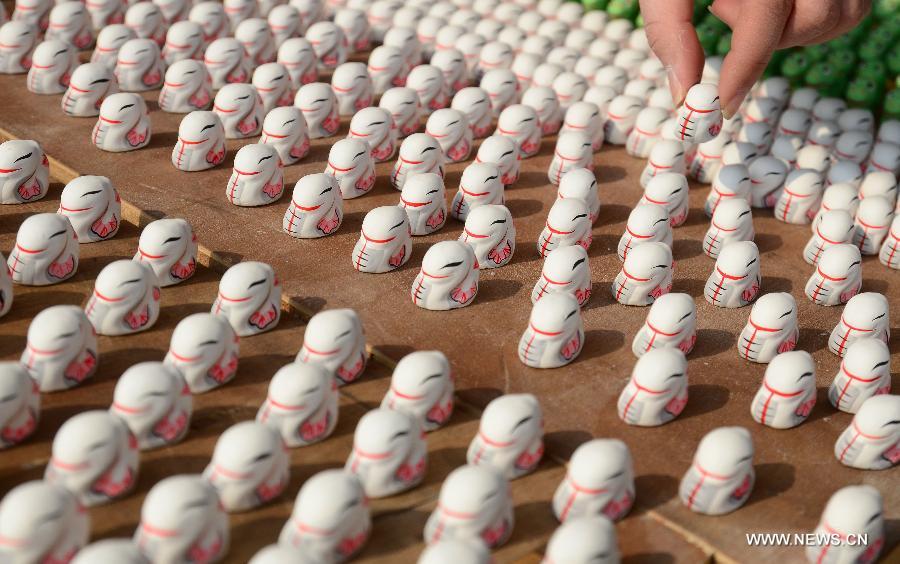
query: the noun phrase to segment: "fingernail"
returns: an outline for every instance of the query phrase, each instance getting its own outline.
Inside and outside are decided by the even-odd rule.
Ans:
[[[723,116],[725,119],[729,119],[737,114],[743,101],[749,92],[749,90],[745,90],[739,93],[726,103],[723,109]]]
[[[686,92],[673,70],[669,70],[667,74],[672,97],[676,107],[682,104],[686,95]]]

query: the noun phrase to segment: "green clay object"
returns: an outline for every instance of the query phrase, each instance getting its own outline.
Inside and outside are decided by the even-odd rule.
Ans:
[[[888,53],[886,58],[887,68],[891,75],[900,75],[900,45],[897,45]]]
[[[887,65],[880,60],[863,61],[857,68],[856,77],[867,78],[879,84],[882,84],[886,82],[888,77],[888,72]]]
[[[586,10],[598,10],[605,11],[609,0],[583,0],[583,4]]]
[[[800,86],[804,75],[810,67],[811,63],[809,59],[805,53],[800,51],[795,51],[787,56],[784,60],[781,66],[782,74],[789,80],[795,88]]]
[[[622,18],[632,20],[638,15],[640,8],[637,0],[609,0],[606,10],[612,18]]]
[[[808,86],[815,88],[824,96],[838,96],[841,92],[840,77],[828,63],[824,62],[814,63],[803,77]]]
[[[872,110],[876,109],[882,97],[882,88],[876,82],[866,78],[856,78],[848,85],[845,98],[849,104],[854,107],[864,107]]]
[[[715,48],[719,38],[719,32],[713,29],[709,25],[702,23],[696,27],[696,30],[700,44],[705,52],[710,54],[715,52]]]
[[[730,50],[731,45],[732,33],[728,32],[720,37],[716,45],[716,54],[723,56],[727,54]]]
[[[807,55],[811,61],[816,62],[824,61],[828,57],[829,53],[829,49],[827,45],[823,44],[817,45],[812,45],[805,48],[803,50]]]
[[[900,89],[894,89],[885,98],[883,109],[883,119],[900,119]]]
[[[866,60],[873,60],[881,58],[889,46],[889,43],[877,40],[871,37],[861,43],[858,48],[858,53],[861,59]]]
[[[850,50],[843,50],[839,51],[832,51],[826,61],[833,67],[834,71],[840,74],[850,74],[854,67],[856,62],[856,54]]]

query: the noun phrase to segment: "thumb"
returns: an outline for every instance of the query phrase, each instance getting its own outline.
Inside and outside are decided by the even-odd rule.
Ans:
[[[692,23],[693,7],[693,0],[641,0],[640,5],[650,46],[667,70],[673,100],[678,106],[682,103],[689,88],[699,82],[703,69],[704,55]]]

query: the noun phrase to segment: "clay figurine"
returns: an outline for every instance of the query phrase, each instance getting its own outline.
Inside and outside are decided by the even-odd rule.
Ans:
[[[172,164],[179,170],[191,172],[207,170],[221,164],[225,159],[226,153],[225,130],[221,120],[216,112],[197,110],[188,114],[181,120],[178,133],[178,139],[172,152]]]
[[[234,165],[231,176],[228,181],[225,193],[227,200],[234,205],[246,207],[260,206],[272,203],[280,199],[284,191],[284,177],[283,166],[277,151],[273,145],[256,143],[246,145],[239,149],[234,159]]]
[[[53,438],[52,457],[45,470],[44,479],[47,483],[64,487],[77,497],[81,505],[88,506],[104,504],[128,495],[135,486],[138,478],[139,457],[138,442],[124,421],[109,412],[98,410],[82,411],[68,419],[59,429]]]
[[[211,308],[212,314],[224,316],[231,324],[238,336],[242,337],[254,335],[276,328],[282,312],[280,308],[282,289],[273,268],[266,263],[247,261],[231,266],[222,277],[219,286],[218,295]]]
[[[751,362],[768,363],[778,354],[794,350],[799,336],[799,331],[797,319],[797,305],[791,294],[782,292],[761,295],[752,308],[747,323],[738,338],[737,347],[739,356]]]
[[[729,513],[741,507],[750,496],[755,480],[753,464],[754,446],[749,432],[744,427],[720,427],[707,433],[699,443],[692,465],[682,479],[679,489],[679,496],[688,509],[698,513],[709,515],[720,515]]]
[[[816,402],[815,364],[810,354],[805,351],[788,351],[775,356],[767,367],[763,381],[751,404],[751,414],[758,423],[777,429],[786,429],[798,426],[807,419]]]
[[[437,507],[428,518],[423,533],[424,541],[429,544],[445,540],[468,540],[483,541],[490,549],[500,546],[508,540],[512,533],[514,525],[514,513],[508,480],[489,466],[466,465],[454,469],[447,477],[442,484]]]
[[[193,410],[193,401],[190,389],[181,373],[176,369],[161,362],[143,362],[131,366],[117,380],[110,413],[119,417],[125,422],[137,440],[140,450],[149,450],[178,443],[185,437],[188,431]]]
[[[286,448],[278,432],[260,423],[253,421],[244,421],[231,426],[219,436],[209,464],[203,472],[203,477],[217,490],[222,507],[228,512],[246,511],[268,503],[282,494],[288,483],[290,475],[290,463]]]
[[[60,305],[48,307],[35,316],[29,327],[26,348],[23,352],[20,361],[42,391],[49,392],[68,389],[79,385],[95,373],[98,362],[98,351],[96,335],[82,309],[76,306]]]
[[[67,217],[53,213],[39,213],[27,217],[21,224],[17,233],[15,246],[7,260],[7,268],[13,282],[24,285],[43,286],[55,284],[71,278],[76,272],[79,262],[79,245],[73,228]]]
[[[662,242],[650,242],[639,245],[630,251],[623,264],[621,270],[613,282],[611,290],[616,301],[624,305],[646,306],[651,304],[661,296],[671,291],[674,265],[671,248]]]
[[[36,430],[39,422],[41,402],[38,382],[32,378],[27,368],[20,363],[12,362],[0,362],[0,393],[3,399],[0,403],[0,450],[12,447],[28,439]]]
[[[331,435],[338,421],[339,395],[336,381],[329,370],[323,365],[295,362],[280,368],[271,379],[268,388],[267,397],[258,410],[255,420],[278,432],[284,442],[289,448],[302,447],[322,441]]]
[[[454,381],[449,363],[445,355],[438,351],[415,351],[403,357],[394,369],[391,380],[391,384],[382,401],[381,408],[404,412],[416,418],[426,432],[435,430],[446,424],[453,412],[454,400]]]
[[[230,534],[227,512],[220,505],[217,490],[199,475],[181,474],[162,479],[151,488],[142,504],[140,522],[134,534],[133,545],[138,547],[143,555],[155,562],[172,562],[198,560],[209,562],[217,562],[223,559],[229,550]]]
[[[460,308],[471,304],[478,292],[479,264],[472,246],[460,241],[443,241],[434,244],[428,250],[422,260],[422,267],[413,282],[410,293],[413,303],[422,308],[437,311]]]
[[[36,141],[13,139],[0,144],[0,204],[19,204],[37,201],[45,197],[49,189],[49,162],[40,144]]]
[[[173,332],[168,351],[164,359],[164,364],[180,373],[190,389],[191,393],[197,394],[206,392],[225,384],[233,379],[238,368],[239,348],[239,339],[226,319],[209,313],[198,313],[187,316],[180,321]]]
[[[148,110],[144,101],[138,94],[122,92],[107,96],[103,101],[100,107],[99,116],[91,135],[91,141],[97,148],[111,152],[126,152],[142,148],[149,144],[151,136],[151,126]]]
[[[363,329],[360,319],[353,309],[333,309],[323,311],[313,316],[308,323],[302,346],[296,357],[296,362],[321,365],[334,375],[339,385],[344,385],[357,380],[362,374],[367,363],[367,354]]]

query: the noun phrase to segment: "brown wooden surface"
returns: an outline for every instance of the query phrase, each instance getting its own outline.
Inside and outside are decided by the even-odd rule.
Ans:
[[[193,224],[203,246],[213,253],[213,269],[244,259],[268,261],[276,268],[290,302],[302,318],[324,308],[353,307],[360,313],[374,354],[388,363],[415,349],[442,349],[452,361],[461,400],[477,409],[500,393],[528,391],[539,396],[545,413],[550,454],[561,461],[590,436],[622,438],[629,444],[635,459],[638,492],[635,510],[618,528],[624,554],[640,560],[697,562],[710,553],[722,561],[803,561],[800,548],[748,548],[745,532],[802,532],[812,530],[829,495],[844,484],[869,483],[885,494],[889,548],[900,542],[900,471],[864,472],[842,467],[832,456],[833,443],[851,418],[830,408],[824,393],[839,364],[825,344],[841,309],[814,306],[802,294],[810,269],[800,256],[810,230],[778,223],[765,211],[756,212],[757,241],[762,252],[763,291],[792,291],[800,306],[800,346],[816,359],[819,401],[809,420],[796,430],[778,431],[756,425],[748,409],[765,368],[739,360],[733,344],[750,311],[715,309],[703,300],[701,289],[714,263],[699,251],[708,221],[701,211],[706,188],[694,186],[687,225],[675,230],[675,291],[688,292],[698,301],[698,344],[689,358],[690,400],[681,418],[659,429],[627,427],[615,415],[615,402],[635,362],[629,344],[648,310],[616,305],[607,290],[620,265],[614,251],[630,209],[642,194],[637,179],[643,163],[607,146],[595,158],[603,203],[590,252],[595,293],[585,310],[586,347],[577,361],[565,369],[542,371],[526,368],[516,359],[516,344],[530,312],[529,294],[542,266],[534,245],[556,191],[545,180],[554,138],[545,139],[540,155],[523,163],[522,179],[506,192],[518,233],[516,254],[510,266],[482,273],[481,288],[473,306],[451,312],[429,312],[411,305],[408,292],[424,251],[432,242],[459,237],[462,225],[451,220],[440,233],[415,240],[412,260],[398,271],[378,276],[354,272],[349,257],[366,210],[399,201],[387,180],[390,164],[379,165],[375,191],[345,204],[346,219],[336,236],[301,242],[281,233],[281,218],[289,200],[254,210],[234,207],[223,198],[229,166],[200,173],[178,172],[169,162],[180,116],[161,113],[149,94],[154,136],[148,148],[125,154],[103,153],[88,143],[93,120],[63,117],[57,96],[36,96],[25,91],[23,77],[0,77],[1,126],[17,137],[38,139],[59,163],[60,178],[75,173],[109,175],[126,201],[153,217],[186,217]],[[40,474],[53,430],[76,410],[108,404],[115,376],[134,361],[160,357],[177,319],[212,302],[216,275],[206,272],[188,285],[163,290],[164,315],[152,332],[139,336],[103,340],[100,379],[81,390],[46,396],[50,413],[41,426],[41,440],[5,454],[0,464],[0,488]],[[200,397],[191,434],[183,445],[147,455],[142,490],[164,474],[202,469],[218,433],[233,421],[253,417],[269,376],[300,348],[302,328],[285,320],[275,333],[244,340],[239,378],[228,387]],[[702,435],[720,425],[743,425],[751,429],[756,447],[757,484],[747,506],[725,517],[704,517],[686,510],[677,498],[677,485]],[[376,534],[364,555],[408,562],[420,549],[418,538],[443,476],[464,460],[464,449],[477,424],[475,411],[454,417],[451,427],[429,437],[432,465],[426,485],[403,496],[376,502]],[[19,290],[13,311],[0,322],[0,358],[15,358],[22,345],[27,322],[44,304],[80,302],[103,263],[133,253],[137,229],[130,228],[115,241],[83,247],[85,259],[75,281],[42,290]],[[497,553],[500,561],[512,560],[541,547],[555,525],[547,504],[564,469],[548,461],[537,474],[514,483],[518,523],[512,544]],[[317,447],[294,451],[295,470],[290,495],[313,470],[340,463],[348,452],[354,421],[365,407],[375,406],[386,387],[387,370],[369,370],[364,381],[348,387],[338,436]],[[291,505],[286,499],[278,505],[234,518],[236,561],[274,538]],[[886,293],[894,313],[891,349],[897,387],[900,296],[896,274],[869,257],[863,267],[864,289]],[[95,535],[127,534],[137,518],[137,497],[96,510]],[[0,250],[9,250],[19,223],[30,213],[54,209],[60,185],[40,204],[0,208]],[[322,171],[331,140],[316,140],[309,158],[284,170],[290,186],[303,174]],[[454,194],[463,165],[448,166],[448,198]],[[227,165],[242,142],[229,142]],[[149,355],[118,353],[116,347]],[[192,304],[192,309],[165,305]]]

